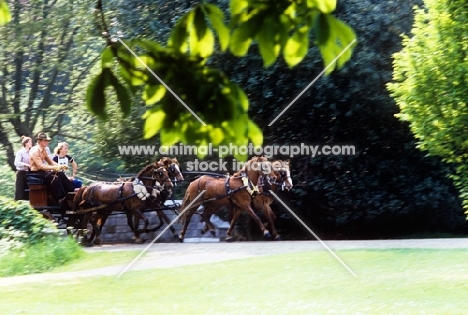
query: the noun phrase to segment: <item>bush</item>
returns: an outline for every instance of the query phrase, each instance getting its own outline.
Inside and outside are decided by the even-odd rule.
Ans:
[[[58,236],[59,231],[54,223],[44,219],[40,213],[30,207],[29,203],[22,201],[14,201],[8,198],[0,196],[0,238],[3,242],[4,239],[11,240],[12,238],[23,243],[27,243],[32,244],[41,242],[46,236]],[[21,233],[14,232],[11,230],[25,232]]]
[[[35,210],[30,207],[28,203],[21,201],[14,201],[8,198],[0,197],[0,277],[5,276],[42,272],[49,270],[81,256],[83,252],[81,248],[73,239],[61,237],[55,223],[45,219]]]
[[[0,196],[4,196],[14,198],[15,186],[15,180],[16,176],[15,174],[7,163],[5,159],[0,159],[0,164],[4,164],[0,166]]]
[[[39,243],[33,244],[25,244],[19,248],[8,251],[4,256],[0,256],[0,277],[45,272],[70,261],[82,257],[83,251],[81,247],[71,238],[58,238],[49,236]]]

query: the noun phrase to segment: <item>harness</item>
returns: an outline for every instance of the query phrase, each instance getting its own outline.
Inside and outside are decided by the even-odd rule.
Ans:
[[[152,193],[154,190],[158,191],[161,196],[165,199],[170,195],[170,191],[165,190],[161,191],[162,186],[159,184],[158,180],[162,180],[164,184],[167,181],[171,181],[169,177],[164,175],[164,172],[160,171],[162,167],[154,170],[151,177],[137,177],[132,181],[133,193],[128,196],[123,197],[123,189],[125,184],[131,182],[122,182],[118,190],[118,194],[117,199],[105,204],[94,199],[94,191],[98,185],[92,186],[87,198],[82,200],[79,205],[80,206],[87,203],[94,208],[79,210],[78,209],[77,213],[83,213],[90,212],[104,208],[117,203],[121,202],[124,211],[128,211],[125,201],[136,196],[143,201],[147,201],[152,195],[147,188],[150,188]],[[152,186],[148,186],[144,185],[142,179],[152,179]],[[160,179],[156,178],[155,175],[158,175]],[[157,198],[157,195],[153,197]]]
[[[97,201],[93,198],[94,192],[94,191],[98,185],[92,186],[89,194],[87,199],[82,200],[79,205],[80,206],[81,206],[86,203],[90,203],[88,204],[93,207],[89,209],[85,209],[76,211],[76,213],[81,214],[98,210],[103,209],[101,208],[107,207],[116,203],[121,202],[124,211],[128,211],[128,209],[125,204],[125,201],[137,195],[138,194],[134,193],[126,197],[123,197],[123,188],[125,184],[125,182],[120,185],[118,192],[118,196],[117,199],[111,202],[106,204],[102,204],[101,202]],[[96,209],[99,207],[100,209]]]
[[[225,184],[226,193],[222,195],[215,197],[203,200],[203,204],[204,202],[215,201],[227,197],[232,207],[236,207],[236,201],[231,198],[237,192],[246,189],[250,196],[252,201],[259,193],[258,186],[256,186],[250,181],[245,172],[242,172],[240,177],[244,185],[233,190],[230,186],[229,183],[230,178],[234,177],[235,178],[240,178],[235,176],[226,175]],[[198,191],[201,191],[200,186],[200,182],[198,182]]]
[[[150,195],[147,190],[145,186],[142,181],[138,178],[137,178],[132,182],[133,186],[133,190],[137,197],[142,200],[146,200]]]

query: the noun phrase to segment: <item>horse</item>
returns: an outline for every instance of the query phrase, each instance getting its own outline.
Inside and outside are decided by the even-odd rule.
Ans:
[[[179,182],[185,180],[180,169],[180,165],[177,158],[162,157],[159,161],[155,162],[161,167],[163,167],[167,170],[169,179],[175,186]],[[160,190],[160,193],[157,198],[148,201],[148,208],[154,209],[163,208],[164,204],[168,197],[172,196],[172,191],[169,189]],[[170,221],[166,214],[160,210],[156,210],[159,220],[159,225],[145,232],[153,232],[159,230],[165,222],[169,225]],[[174,236],[176,239],[178,236],[173,226],[170,226],[170,229]],[[137,227],[139,224],[139,219],[136,215],[135,219],[136,223],[135,224]],[[165,186],[166,188],[169,186]]]
[[[180,170],[180,165],[176,157],[172,158],[166,157],[162,157],[159,161],[155,162],[160,166],[162,166],[166,168],[168,172],[170,178],[172,182],[176,184],[178,181],[182,181],[185,179],[184,178],[181,171]]]
[[[226,206],[230,206],[241,209],[249,214],[262,231],[265,238],[271,237],[270,232],[265,228],[260,219],[255,213],[251,206],[252,199],[258,192],[258,188],[252,183],[257,183],[260,176],[274,176],[271,164],[265,157],[254,157],[245,163],[242,169],[231,176],[226,176],[226,178],[216,178],[205,175],[190,183],[185,193],[181,207],[184,211],[180,218],[183,223],[183,227],[179,235],[179,241],[182,243],[191,218],[196,211],[198,207],[205,204],[209,206],[210,202],[216,202],[217,207]],[[227,238],[231,238],[234,225],[231,221],[231,225],[227,232]],[[194,201],[203,189],[205,191],[200,200]],[[206,223],[209,219],[204,212],[200,214]]]
[[[86,230],[88,222],[92,224],[97,238],[99,237],[104,223],[110,213],[114,211],[124,211],[127,215],[127,221],[132,231],[136,243],[140,243],[144,241],[140,236],[140,231],[135,223],[131,222],[134,215],[145,222],[144,232],[149,225],[149,221],[143,213],[147,205],[148,199],[153,199],[157,197],[159,183],[164,183],[164,189],[171,189],[173,185],[169,178],[167,170],[156,163],[151,163],[141,170],[133,181],[128,181],[120,183],[98,183],[80,188],[76,194],[73,203],[72,210],[76,211],[102,206],[102,209],[96,210],[96,214],[92,218],[94,210],[86,213],[82,223],[82,228]],[[83,237],[82,243],[89,245],[87,235]]]
[[[275,160],[272,165],[274,176],[273,180],[269,177],[260,176],[258,184],[259,192],[257,196],[251,202],[253,210],[262,211],[266,219],[266,224],[271,230],[274,240],[280,240],[281,238],[276,229],[274,222],[276,217],[270,206],[273,202],[275,200],[269,191],[276,191],[279,186],[288,190],[292,189],[293,185],[290,174],[289,161]],[[204,207],[204,213],[206,213],[205,218],[208,218],[201,232],[203,234],[210,231],[213,236],[215,232],[215,228],[210,220],[211,215],[219,210],[221,206],[214,202]],[[229,215],[230,221],[235,223],[242,213],[242,209],[230,207],[229,210]],[[226,241],[232,241],[234,238],[227,238]]]
[[[101,244],[101,238],[100,238],[103,227],[108,217],[112,211],[110,208],[105,211],[101,211],[94,214],[89,221],[93,227],[93,229],[90,235],[87,239],[89,243],[93,242],[97,245]],[[154,161],[158,166],[163,167],[167,170],[169,180],[175,184],[179,181],[185,180],[180,170],[180,165],[177,158],[162,157],[159,161]],[[162,190],[159,182],[156,182],[153,192],[157,192],[157,196],[155,195],[151,198],[147,198],[147,207],[153,209],[162,208],[168,197],[172,195],[171,186],[164,185]],[[170,225],[170,221],[166,214],[162,211],[156,210],[156,213],[159,219],[159,225],[151,229],[142,230],[141,232],[153,232],[159,230],[165,222]],[[131,218],[127,217],[127,222],[132,222],[132,226],[136,226],[138,229],[140,218],[137,214],[134,217],[134,222]],[[174,239],[178,237],[175,229],[171,225],[170,229],[174,236]],[[121,183],[123,181],[119,180],[115,184]],[[128,181],[134,180],[133,178]],[[128,211],[126,214],[129,215]],[[166,184],[167,179],[165,179]]]

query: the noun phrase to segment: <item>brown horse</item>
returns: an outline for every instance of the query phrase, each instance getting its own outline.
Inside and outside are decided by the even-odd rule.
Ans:
[[[155,162],[160,166],[162,166],[166,168],[168,172],[169,177],[173,183],[177,183],[178,181],[182,181],[185,179],[184,178],[181,171],[180,170],[180,165],[176,157],[172,158],[166,157],[162,157],[159,161]]]
[[[154,187],[161,186],[156,183],[164,183],[164,187],[172,188],[173,185],[168,176],[167,170],[156,163],[153,163],[148,165],[138,173],[134,181],[129,181],[121,183],[96,183],[90,186],[83,187],[77,192],[73,201],[72,211],[83,210],[95,207],[100,205],[104,207],[95,212],[91,211],[85,214],[82,224],[82,228],[86,230],[88,222],[92,224],[97,238],[99,237],[105,220],[110,213],[114,211],[119,211],[127,213],[127,222],[131,229],[134,235],[135,242],[140,243],[143,241],[140,236],[138,226],[132,222],[132,217],[135,216],[144,221],[145,225],[144,229],[146,232],[149,222],[144,213],[147,205],[148,199],[157,198],[157,191]],[[82,242],[89,245],[87,236],[85,235]]]
[[[184,180],[184,178],[180,170],[180,165],[176,158],[163,157],[158,161],[155,162],[158,166],[163,167],[167,170],[168,176],[161,188],[159,181],[156,182],[153,192],[153,198],[148,198],[146,207],[150,209],[155,209],[162,208],[167,198],[171,196],[172,192],[172,185],[167,184],[169,180],[174,183]],[[94,242],[97,245],[101,244],[101,235],[103,227],[108,217],[113,210],[112,209],[108,209],[93,214],[89,221],[93,228],[90,235],[87,239],[88,243]],[[156,210],[156,213],[159,219],[159,225],[149,230],[147,228],[142,232],[153,232],[159,230],[165,222],[170,225],[170,221],[166,214],[162,211]],[[127,217],[130,227],[134,226],[139,227],[140,215],[135,215],[133,219]],[[171,225],[170,229],[175,238],[179,237],[178,236],[175,230]],[[112,184],[118,184],[123,182],[121,181]],[[131,179],[127,181],[132,181],[135,179]],[[127,211],[126,215],[130,215]]]
[[[274,239],[279,241],[281,238],[277,231],[274,223],[276,216],[270,206],[275,199],[271,195],[270,191],[276,191],[278,187],[286,188],[289,191],[293,186],[290,174],[289,160],[287,161],[277,160],[272,163],[274,177],[272,181],[271,177],[260,176],[258,184],[259,192],[258,196],[252,199],[252,207],[257,211],[262,211],[267,225],[270,229]],[[206,213],[207,221],[205,221],[205,225],[201,232],[203,234],[209,231],[214,235],[215,231],[215,228],[210,220],[211,215],[219,210],[222,207],[215,202],[205,206],[204,213]],[[229,207],[229,216],[231,223],[231,225],[236,222],[242,213],[242,209]],[[225,239],[228,241],[234,240],[232,238]]]
[[[168,185],[164,185],[164,189],[159,191],[160,192],[157,198],[153,198],[148,201],[147,207],[151,209],[155,209],[157,215],[159,219],[159,225],[146,232],[153,232],[159,230],[165,222],[169,225],[170,221],[167,215],[161,210],[157,210],[164,207],[165,202],[172,194],[172,185],[170,190]],[[167,171],[169,180],[175,185],[176,183],[185,180],[180,169],[180,165],[177,158],[162,157],[159,161],[155,162],[160,166],[165,168]],[[172,224],[169,229],[170,229],[174,236],[174,239],[178,237],[176,232]],[[135,216],[134,220],[136,221],[135,225],[138,226],[139,224],[139,217]]]
[[[218,207],[224,206],[229,207],[229,206],[241,209],[250,215],[262,231],[265,237],[271,237],[269,231],[265,228],[260,219],[255,213],[251,206],[252,199],[259,192],[254,183],[258,183],[259,177],[265,175],[274,176],[271,164],[265,157],[254,157],[247,162],[240,171],[231,176],[224,178],[216,178],[208,176],[202,176],[189,184],[184,197],[181,208],[184,212],[181,218],[184,225],[179,235],[179,239],[182,243],[191,218],[199,206],[204,205],[209,205],[214,201]],[[227,238],[231,237],[234,225],[232,223],[227,232]],[[205,213],[201,213],[202,218],[207,222],[209,218]],[[195,198],[203,191],[205,191],[202,196],[195,201]]]

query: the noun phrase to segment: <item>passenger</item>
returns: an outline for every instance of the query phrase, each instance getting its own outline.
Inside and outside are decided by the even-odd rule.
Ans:
[[[26,190],[28,189],[27,179],[27,175],[30,167],[29,160],[29,153],[32,146],[32,138],[25,136],[21,136],[21,142],[23,146],[16,154],[14,163],[17,170],[16,174],[15,189],[15,200],[29,200],[29,194]]]
[[[61,170],[68,168],[65,166],[60,166],[51,159],[46,151],[51,139],[44,133],[42,132],[37,135],[37,145],[31,148],[30,153],[30,175],[43,179],[45,183],[50,185],[52,190],[53,195],[57,200],[60,206],[65,200],[68,193],[74,191],[73,185]]]
[[[73,157],[71,157],[68,153],[69,147],[68,143],[64,142],[59,142],[56,148],[55,149],[55,155],[52,160],[60,165],[66,165],[70,170],[69,165],[73,166],[72,167],[72,175],[67,177],[71,181],[72,181],[74,188],[80,188],[82,185],[82,181],[76,178],[77,170],[78,167],[76,162]]]

